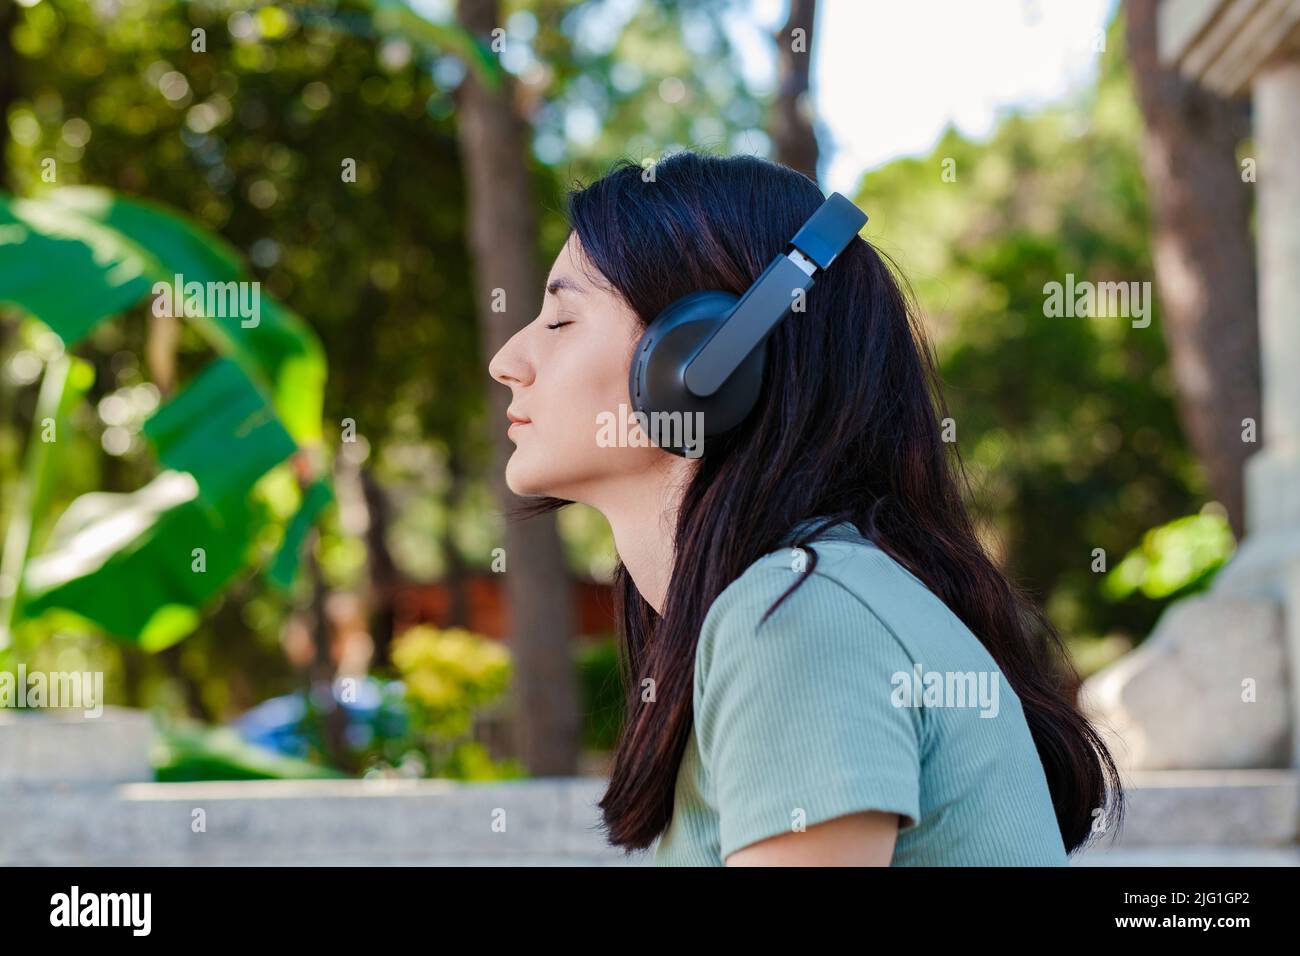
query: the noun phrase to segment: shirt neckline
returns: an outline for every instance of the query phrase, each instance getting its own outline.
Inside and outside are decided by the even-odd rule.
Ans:
[[[845,540],[866,543],[872,543],[857,528],[852,522],[846,520],[833,524],[822,531],[812,542],[827,540]],[[782,545],[792,545],[802,533],[824,520],[824,517],[815,516],[799,521],[782,539]]]

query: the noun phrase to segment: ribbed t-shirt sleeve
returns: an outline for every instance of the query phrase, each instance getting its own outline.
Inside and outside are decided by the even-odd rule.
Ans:
[[[904,647],[863,601],[838,582],[814,571],[760,627],[759,618],[793,581],[793,572],[772,566],[748,574],[721,595],[707,617],[700,638],[696,721],[699,746],[719,814],[721,858],[753,842],[859,811],[876,810],[901,814],[900,828],[918,824],[922,719],[919,709],[893,706],[893,677],[914,667]]]

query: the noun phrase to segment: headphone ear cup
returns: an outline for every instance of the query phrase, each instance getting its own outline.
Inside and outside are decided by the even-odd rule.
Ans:
[[[718,290],[691,293],[673,303],[650,323],[637,345],[629,373],[629,389],[633,408],[647,416],[661,415],[660,419],[650,418],[651,438],[663,449],[685,457],[698,457],[699,452],[686,444],[720,435],[738,426],[754,408],[761,390],[765,357],[765,344],[760,342],[717,392],[704,399],[689,392],[684,383],[685,368],[740,298]]]

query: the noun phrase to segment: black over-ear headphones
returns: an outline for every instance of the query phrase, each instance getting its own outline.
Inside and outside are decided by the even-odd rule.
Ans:
[[[834,192],[797,232],[784,251],[775,258],[741,297],[722,291],[698,291],[678,299],[663,310],[647,327],[636,348],[629,375],[629,392],[639,423],[655,445],[681,457],[700,457],[705,438],[716,437],[740,425],[756,404],[762,383],[767,335],[790,311],[797,296],[807,291],[866,223],[868,216],[843,195]]]

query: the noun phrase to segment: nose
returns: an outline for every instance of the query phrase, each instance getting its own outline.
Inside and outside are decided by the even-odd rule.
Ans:
[[[527,359],[521,346],[521,337],[524,330],[522,328],[504,344],[489,363],[488,370],[491,377],[496,381],[506,386],[525,385],[531,383],[533,376],[531,363]]]

